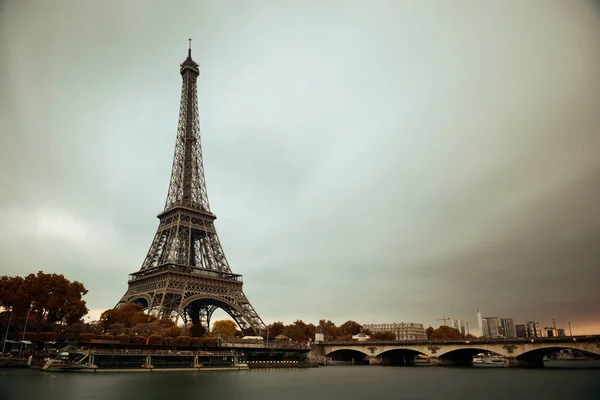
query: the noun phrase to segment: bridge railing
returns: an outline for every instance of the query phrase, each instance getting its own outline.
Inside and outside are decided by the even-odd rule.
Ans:
[[[257,341],[243,340],[239,341],[221,340],[220,347],[233,348],[263,349],[265,348],[270,349],[306,349],[310,346],[306,343],[299,343],[291,341],[269,341],[268,343],[265,341]]]
[[[229,351],[180,351],[176,350],[132,349],[91,349],[86,352],[95,355],[111,355],[134,356],[139,355],[162,356],[238,356],[242,354],[233,350]]]
[[[431,339],[433,340],[404,340],[400,341],[392,340],[373,340],[359,341],[355,340],[331,341],[320,342],[314,344],[337,345],[350,345],[355,346],[359,345],[371,346],[375,345],[377,346],[394,345],[392,346],[404,345],[408,346],[441,344],[446,345],[460,345],[469,344],[473,345],[480,344],[522,344],[534,342],[539,343],[553,343],[586,342],[600,342],[600,335],[583,335],[581,336],[557,337],[543,337],[525,338],[479,339],[441,340]]]

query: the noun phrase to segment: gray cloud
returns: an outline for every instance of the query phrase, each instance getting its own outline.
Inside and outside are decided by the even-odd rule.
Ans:
[[[178,6],[113,2],[49,4],[21,1],[0,6],[0,207],[0,274],[23,274],[42,269],[83,281],[89,289],[88,304],[96,309],[112,307],[126,289],[127,274],[138,269],[158,224],[154,216],[164,207],[176,129],[180,86],[178,63],[184,59],[188,36],[194,38],[194,58],[200,63],[199,98],[208,191],[220,236],[233,270],[244,275],[246,293],[265,321],[330,318],[340,323],[350,318],[365,322],[413,320],[431,324],[444,313],[474,322],[478,306],[487,314],[525,319],[569,321],[582,332],[600,328],[598,280],[600,217],[600,111],[600,20],[598,2],[495,3],[321,2],[297,4],[265,1],[228,3],[192,2]]]

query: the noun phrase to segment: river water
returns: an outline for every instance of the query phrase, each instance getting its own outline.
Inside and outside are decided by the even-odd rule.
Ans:
[[[143,400],[160,399],[177,400],[198,399],[297,400],[404,399],[474,399],[481,400],[504,399],[596,399],[600,399],[600,369],[561,369],[555,368],[533,369],[503,368],[414,367],[351,366],[335,366],[304,369],[283,369],[211,372],[129,373],[80,374],[72,373],[46,373],[38,370],[8,369],[0,370],[0,400],[27,400],[31,399],[66,400]]]

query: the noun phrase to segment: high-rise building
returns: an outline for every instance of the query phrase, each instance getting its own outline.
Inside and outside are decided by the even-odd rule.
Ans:
[[[483,318],[482,317],[480,321],[481,325],[481,336],[484,338],[489,338],[490,336],[489,327],[487,321],[487,319]]]
[[[497,317],[485,317],[481,319],[482,333],[481,337],[488,338],[497,338],[501,337],[501,328]]]
[[[480,336],[486,337],[484,333],[483,328],[482,315],[480,309],[478,309],[477,312],[477,317],[478,325]]]
[[[539,322],[533,321],[527,321],[525,325],[526,333],[526,337],[531,338],[542,337],[542,332],[539,325]]]
[[[500,335],[506,338],[517,338],[514,322],[515,321],[511,318],[501,318],[500,321]]]
[[[518,324],[520,325],[515,325],[515,330],[517,339],[518,338],[523,338],[527,337],[527,333],[526,328],[524,324]]]
[[[451,320],[451,327],[458,330],[462,335],[465,335],[465,330],[464,321],[463,321],[459,319],[455,320]]]
[[[498,338],[500,335],[500,330],[499,326],[498,319],[497,317],[485,317],[486,322],[487,320],[488,332],[488,336],[486,337],[493,338]]]
[[[558,337],[558,330],[553,327],[545,327],[544,329],[543,336],[550,337]]]

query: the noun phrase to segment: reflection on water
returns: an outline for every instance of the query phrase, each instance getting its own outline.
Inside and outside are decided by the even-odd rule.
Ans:
[[[234,372],[144,373],[108,373],[102,374],[48,373],[32,370],[0,370],[0,400],[59,399],[113,400],[152,399],[230,399],[267,400],[273,399],[306,400],[325,399],[329,400],[370,399],[438,399],[451,398],[487,400],[494,399],[600,399],[600,369],[573,369],[455,368],[433,367],[424,368],[404,367],[350,366],[346,367],[327,367],[293,370],[255,370]]]

